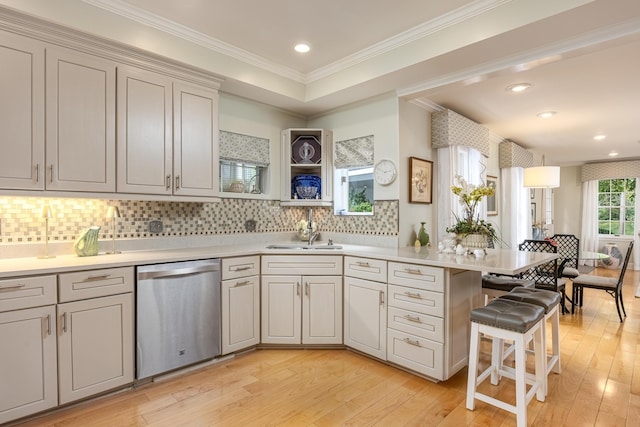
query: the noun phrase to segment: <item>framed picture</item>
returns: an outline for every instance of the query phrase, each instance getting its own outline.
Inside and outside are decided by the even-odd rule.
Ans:
[[[535,198],[535,190],[536,189],[532,188],[530,190],[530,199],[534,200]]]
[[[487,196],[487,216],[494,216],[498,214],[497,200],[498,194],[497,180],[498,178],[494,176],[487,176],[487,186],[494,189],[494,196]]]
[[[533,202],[531,204],[531,224],[535,224],[536,220],[536,204],[537,203]]]
[[[431,161],[414,157],[410,157],[409,160],[410,181],[409,186],[410,190],[409,201],[411,203],[423,203],[432,204],[432,186],[433,182],[432,178],[433,170],[433,162]]]

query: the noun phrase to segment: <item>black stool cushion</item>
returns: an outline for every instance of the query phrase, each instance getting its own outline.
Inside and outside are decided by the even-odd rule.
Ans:
[[[536,305],[500,298],[492,300],[487,306],[472,309],[470,317],[472,322],[478,323],[498,328],[523,333],[529,330],[543,318],[545,313],[542,307]]]
[[[510,292],[500,297],[503,298],[521,302],[529,303],[543,307],[546,314],[557,305],[560,303],[561,295],[557,292],[547,290],[524,288],[515,288]]]
[[[491,275],[482,275],[482,287],[484,288],[508,292],[517,287],[535,288],[535,282],[531,280],[521,279],[508,277],[504,277]]]

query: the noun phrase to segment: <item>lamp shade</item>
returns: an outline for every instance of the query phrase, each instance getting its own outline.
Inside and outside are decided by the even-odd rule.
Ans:
[[[556,166],[541,166],[537,167],[524,168],[524,187],[529,188],[555,188],[560,186],[560,167]]]
[[[120,218],[121,216],[120,212],[117,206],[109,206],[106,214],[106,218],[109,219],[116,218]]]
[[[41,218],[43,218],[47,219],[52,218],[53,214],[53,212],[49,204],[43,204],[41,208],[40,215]]]

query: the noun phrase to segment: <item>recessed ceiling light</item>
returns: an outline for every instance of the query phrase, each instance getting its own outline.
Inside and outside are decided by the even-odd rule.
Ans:
[[[306,53],[310,51],[310,47],[308,44],[304,43],[299,43],[294,46],[294,50],[299,53]]]
[[[511,85],[510,85],[505,89],[512,92],[516,92],[516,93],[524,91],[530,88],[532,85],[528,83],[519,83]]]
[[[537,117],[542,118],[549,118],[555,116],[557,113],[554,111],[544,111],[537,114]]]
[[[594,140],[599,141],[606,139],[607,136],[603,134],[598,134],[593,137]]]
[[[610,157],[614,157],[618,155],[619,153],[615,151],[611,151],[608,155]]]

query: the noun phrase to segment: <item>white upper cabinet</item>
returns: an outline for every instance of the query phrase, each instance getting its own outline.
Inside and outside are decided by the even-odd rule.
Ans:
[[[219,171],[218,130],[218,96],[217,91],[181,82],[175,82],[173,88],[174,112],[173,165],[174,183],[174,194],[179,195],[202,196],[218,196]]]
[[[131,193],[214,197],[218,195],[218,91],[181,82],[175,82],[169,77],[137,69],[123,67],[118,69],[118,87],[117,91],[118,121],[117,141],[118,147],[118,192]]]
[[[46,48],[46,189],[52,190],[112,192],[116,190],[115,179],[115,82],[115,63],[61,48]]]
[[[155,194],[171,195],[173,188],[172,159],[172,83],[170,78],[158,74],[130,68],[122,67],[118,69],[117,104],[118,118],[117,141],[118,164],[117,169],[117,192]]]
[[[5,32],[0,32],[0,95],[0,153],[0,188],[6,189],[37,190],[44,190],[44,46],[39,42]]]

